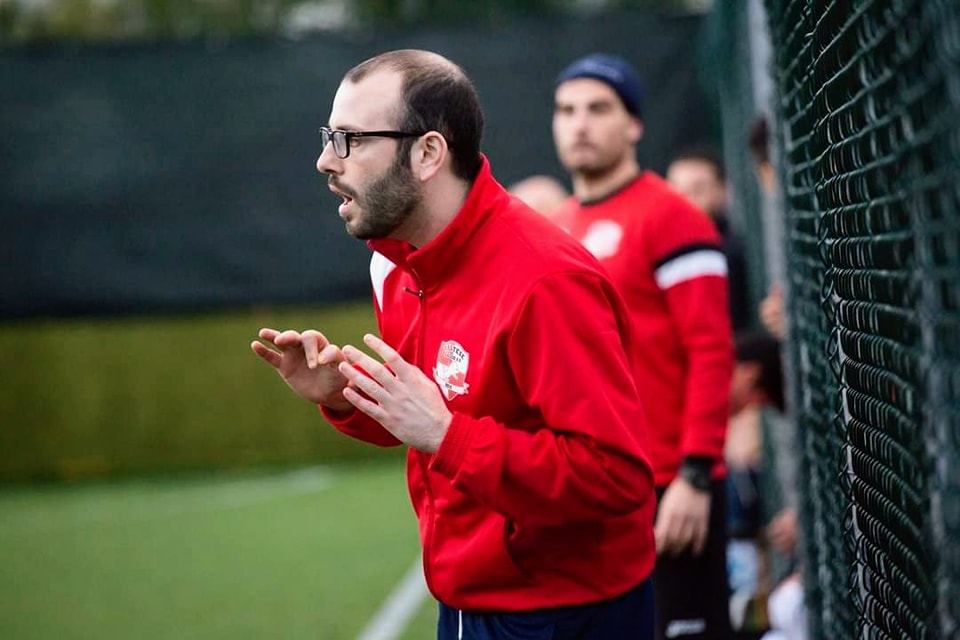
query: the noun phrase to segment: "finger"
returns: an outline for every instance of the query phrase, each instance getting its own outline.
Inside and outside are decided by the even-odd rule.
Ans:
[[[279,333],[278,331],[270,328],[261,328],[258,333],[258,337],[269,342],[273,342]]]
[[[654,529],[655,539],[655,544],[658,554],[672,553],[673,544],[671,531],[670,518],[664,514],[661,514],[662,517],[657,518]]]
[[[676,555],[678,549],[676,540],[670,534],[664,534],[657,546],[657,551],[658,555]]]
[[[258,341],[253,341],[250,346],[253,352],[268,363],[276,368],[279,367],[283,357],[278,353]]]
[[[286,330],[281,332],[280,332],[274,337],[273,342],[276,346],[283,348],[287,348],[295,346],[300,347],[300,333],[294,330]]]
[[[370,376],[381,385],[388,388],[395,380],[394,374],[382,364],[367,354],[352,346],[348,345],[343,347],[342,351],[348,362],[361,368]]]
[[[706,523],[694,516],[687,516],[684,521],[680,536],[681,551],[688,549],[694,554],[699,553],[697,550],[705,541]]]
[[[320,332],[313,330],[306,330],[300,335],[300,339],[303,349],[308,368],[312,369],[316,368],[320,350],[325,347],[328,343],[325,337]]]
[[[408,366],[408,364],[398,352],[380,338],[372,334],[365,334],[363,338],[364,343],[376,352],[395,374],[399,375],[402,367]]]
[[[692,537],[692,531],[689,525],[685,524],[681,521],[678,526],[673,531],[668,545],[673,555],[681,554],[689,545]]]
[[[321,350],[318,357],[318,365],[326,365],[333,364],[346,360],[341,350],[337,345],[329,344]]]
[[[378,403],[385,399],[387,394],[382,386],[375,380],[364,374],[349,363],[345,362],[339,364],[338,369],[353,385]]]
[[[375,395],[382,397],[382,392],[377,395],[377,389],[383,389],[383,386],[378,383],[375,379],[372,379],[366,370],[346,360],[342,360],[337,366],[338,371],[346,378],[348,386],[362,390],[366,394],[368,389],[372,389]]]
[[[664,547],[665,552],[671,555],[675,555],[683,552],[690,542],[692,532],[689,524],[681,514],[670,514],[670,516],[666,521],[666,525],[663,533]]]
[[[665,547],[666,545],[666,541],[662,533],[655,530],[655,546],[657,555],[663,555],[666,551]]]
[[[365,397],[360,393],[348,386],[343,389],[342,396],[356,408],[381,424],[385,421],[386,413],[380,405]]]

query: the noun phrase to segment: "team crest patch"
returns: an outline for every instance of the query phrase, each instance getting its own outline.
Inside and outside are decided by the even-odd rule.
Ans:
[[[463,395],[467,393],[469,386],[465,381],[469,360],[469,355],[459,343],[451,340],[441,342],[438,352],[437,362],[433,371],[434,378],[443,394],[448,401],[452,400],[459,395]]]
[[[619,249],[624,230],[620,224],[609,220],[599,220],[590,225],[582,241],[583,245],[597,258],[601,260],[616,255]]]

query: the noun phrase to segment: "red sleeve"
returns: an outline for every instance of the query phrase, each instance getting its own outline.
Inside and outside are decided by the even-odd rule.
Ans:
[[[646,454],[646,426],[630,371],[625,342],[629,339],[629,321],[618,295],[597,274],[565,273],[537,284],[517,317],[503,353],[514,376],[513,383],[528,405],[538,411],[541,423],[531,428],[518,428],[489,419],[457,414],[432,463],[433,469],[451,478],[454,486],[521,524],[550,525],[599,519],[633,512],[653,498],[653,476]]]
[[[723,276],[700,276],[671,286],[666,292],[668,304],[687,356],[686,401],[683,412],[681,450],[683,456],[706,456],[716,460],[722,459],[729,414],[729,391],[733,365],[733,344],[727,302],[727,282]]]
[[[342,433],[349,436],[368,443],[383,447],[389,447],[401,445],[403,443],[399,440],[377,422],[362,412],[355,409],[346,413],[333,412],[320,405],[320,411],[331,425]]]
[[[705,456],[721,461],[728,420],[729,391],[733,367],[734,351],[728,296],[727,264],[720,247],[719,238],[713,223],[697,210],[681,202],[675,206],[663,224],[662,231],[655,235],[661,244],[656,248],[655,277],[658,286],[665,294],[670,315],[684,353],[686,368],[685,395],[686,401],[683,409],[681,451],[683,456]]]

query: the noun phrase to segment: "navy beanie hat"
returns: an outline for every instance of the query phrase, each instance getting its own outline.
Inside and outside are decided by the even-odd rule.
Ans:
[[[555,87],[569,80],[580,78],[590,78],[603,82],[612,88],[620,98],[628,112],[637,117],[642,116],[643,90],[642,83],[638,74],[635,70],[626,60],[613,55],[601,53],[594,53],[578,59],[561,71],[556,80]]]

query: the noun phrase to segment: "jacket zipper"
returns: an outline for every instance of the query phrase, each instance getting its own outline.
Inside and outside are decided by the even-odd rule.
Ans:
[[[426,515],[429,519],[423,544],[424,561],[423,566],[426,582],[431,583],[432,564],[430,554],[436,519],[435,501],[430,480],[428,465],[424,454],[417,452],[417,460],[422,472],[428,501],[428,507]],[[404,287],[405,292],[418,297],[420,305],[420,319],[417,352],[416,356],[417,360],[414,364],[423,370],[424,356],[424,345],[426,334],[426,306],[425,295],[419,277],[411,268],[411,272],[418,286],[417,291]]]

